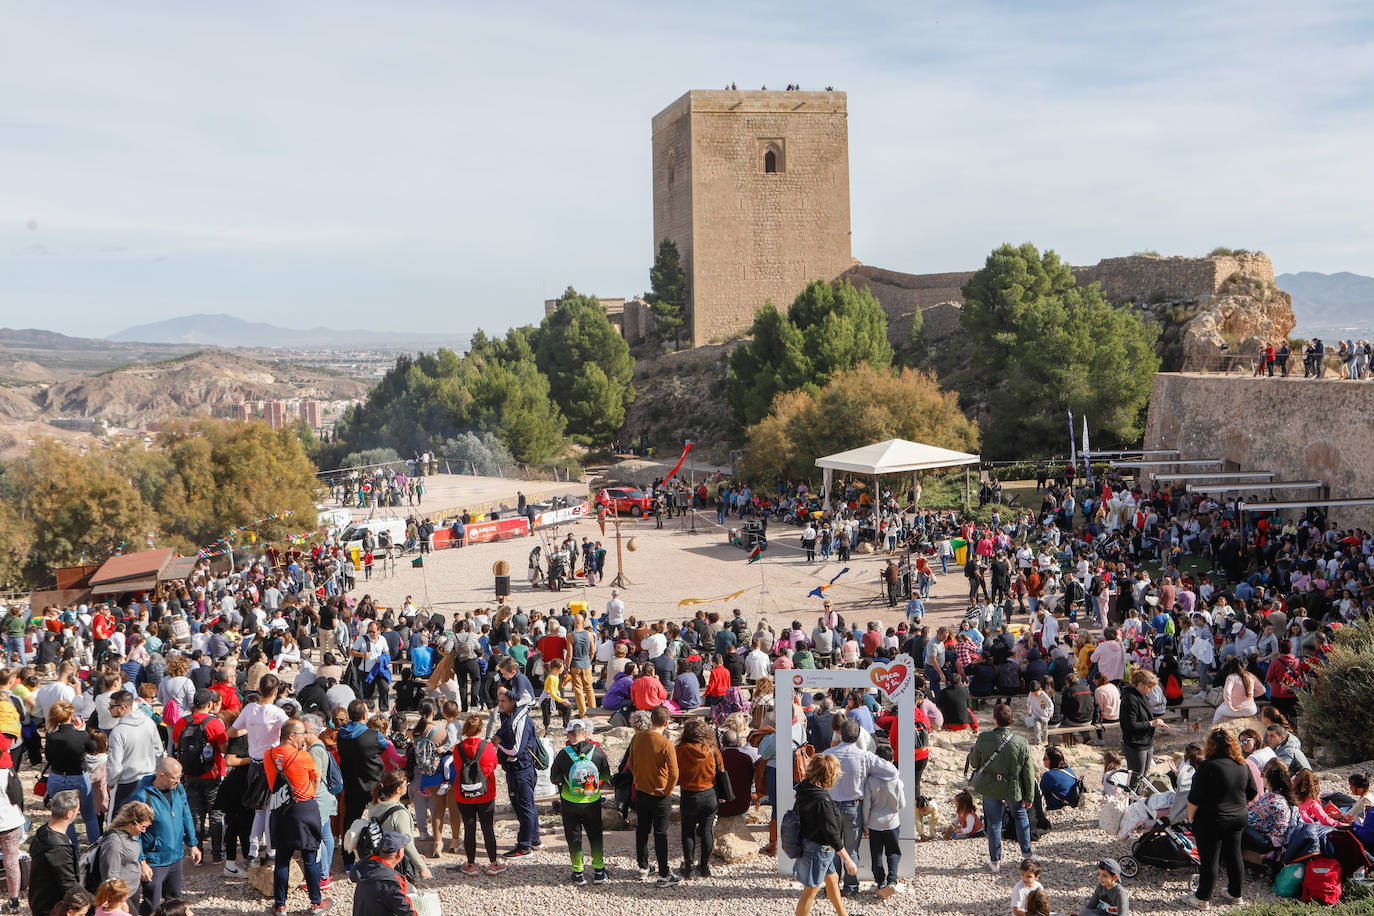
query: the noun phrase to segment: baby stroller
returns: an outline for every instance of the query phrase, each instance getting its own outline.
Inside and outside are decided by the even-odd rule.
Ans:
[[[1186,825],[1169,823],[1168,805],[1160,806],[1161,798],[1152,803],[1153,797],[1172,793],[1162,793],[1146,780],[1141,779],[1132,784],[1130,770],[1118,769],[1104,775],[1104,784],[1119,790],[1132,804],[1132,810],[1145,812],[1143,818],[1133,829],[1144,829],[1132,843],[1130,854],[1118,857],[1123,878],[1135,878],[1143,865],[1170,871],[1183,868],[1190,869],[1189,888],[1195,891],[1198,885],[1200,863],[1195,839]]]

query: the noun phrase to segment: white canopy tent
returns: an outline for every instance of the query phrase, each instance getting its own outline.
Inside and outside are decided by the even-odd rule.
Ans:
[[[875,480],[875,498],[877,478],[883,475],[912,473],[913,493],[918,487],[916,473],[920,471],[975,465],[981,462],[980,456],[896,438],[820,458],[814,464],[823,469],[824,510],[829,510],[832,472],[836,470],[872,476]]]

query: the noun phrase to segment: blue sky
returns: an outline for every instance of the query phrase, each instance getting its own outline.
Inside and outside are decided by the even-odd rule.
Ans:
[[[1080,264],[1144,249],[1193,256],[1220,244],[1268,251],[1278,271],[1374,272],[1374,7],[1367,3],[918,3],[472,4],[455,2],[174,4],[144,2],[0,3],[0,324],[96,336],[155,319],[220,310],[285,326],[389,327],[462,334],[539,320],[542,300],[569,286],[610,297],[643,292],[651,259],[650,117],[689,88],[832,85],[849,93],[853,254],[867,264],[918,273],[976,268],[1001,241],[1032,241]]]

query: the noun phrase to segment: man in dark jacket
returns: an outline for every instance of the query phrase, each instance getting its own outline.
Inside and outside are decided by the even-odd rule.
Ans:
[[[517,845],[502,856],[506,858],[522,857],[543,848],[534,795],[537,773],[534,757],[537,735],[527,707],[518,706],[512,694],[503,690],[499,696],[498,704],[500,724],[495,736],[498,760],[505,771],[508,794],[518,822]]]
[[[383,750],[381,736],[365,724],[368,710],[365,700],[355,699],[348,705],[349,722],[339,729],[338,738],[344,802],[342,823],[351,825],[366,809],[371,802],[373,792],[379,783],[384,769],[382,758]],[[354,866],[354,854],[343,850],[344,867],[351,872]]]
[[[54,793],[47,800],[52,813],[50,821],[35,831],[29,850],[32,871],[29,886],[29,901],[32,914],[48,914],[67,892],[80,886],[76,848],[68,834],[80,809],[80,796],[74,789]]]
[[[354,872],[358,882],[353,899],[352,916],[415,916],[416,912],[409,894],[409,888],[405,878],[396,871],[410,838],[400,833],[385,832],[372,857],[357,862]]]
[[[1060,693],[1060,711],[1062,715],[1061,727],[1094,724],[1099,718],[1095,698],[1092,690],[1083,678],[1075,676]],[[1064,736],[1066,743],[1072,743],[1076,735],[1070,734]]]

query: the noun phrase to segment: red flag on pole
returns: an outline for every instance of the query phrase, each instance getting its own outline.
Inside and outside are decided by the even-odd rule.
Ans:
[[[672,478],[681,468],[693,446],[695,442],[687,441],[686,445],[679,461],[669,473],[664,477],[664,482]]]

